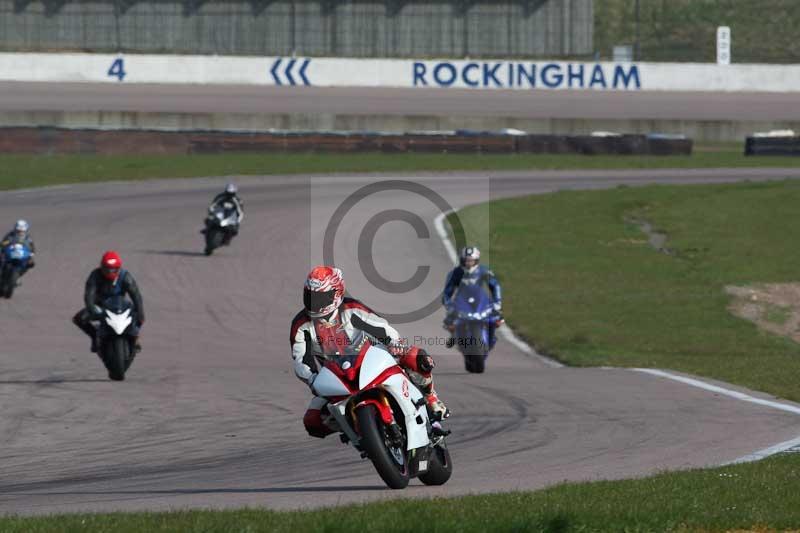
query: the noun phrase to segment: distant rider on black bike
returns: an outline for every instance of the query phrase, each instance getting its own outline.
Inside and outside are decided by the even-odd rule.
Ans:
[[[238,236],[239,228],[244,217],[243,202],[238,195],[238,187],[233,183],[228,183],[224,191],[216,195],[208,209],[209,213],[213,213],[217,209],[222,208],[226,202],[232,204],[237,213],[237,222],[235,226],[230,227],[230,232],[226,234],[225,238],[222,244],[229,245],[234,236]]]

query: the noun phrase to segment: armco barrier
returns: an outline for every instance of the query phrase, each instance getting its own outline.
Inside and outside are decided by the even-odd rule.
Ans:
[[[800,136],[774,137],[765,136],[767,137],[747,137],[745,144],[745,155],[760,156],[768,155],[791,156],[800,156]]]
[[[362,132],[321,133],[317,132],[266,132],[262,133],[236,132],[60,129],[56,128],[0,128],[0,153],[65,154],[205,154],[239,152],[261,153],[288,152],[325,152],[348,153],[376,152],[389,153],[469,153],[478,154],[557,153],[651,155],[690,155],[692,150],[692,141],[688,139],[641,135],[597,136],[527,135],[514,135],[483,132],[385,134]]]

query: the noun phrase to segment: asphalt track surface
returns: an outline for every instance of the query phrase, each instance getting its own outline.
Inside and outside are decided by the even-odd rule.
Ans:
[[[0,303],[0,514],[236,507],[303,508],[396,497],[422,497],[539,488],[561,481],[626,478],[671,469],[717,465],[799,436],[799,416],[625,369],[551,368],[501,339],[483,375],[466,375],[459,354],[436,345],[442,312],[397,327],[409,337],[422,336],[437,359],[437,388],[452,409],[450,445],[455,467],[450,483],[434,489],[413,481],[405,491],[386,490],[370,463],[335,437],[320,440],[307,437],[300,421],[310,394],[293,375],[288,348],[288,324],[299,308],[303,277],[320,255],[318,246],[332,211],[355,189],[386,178],[249,177],[238,179],[248,212],[239,239],[210,258],[202,256],[201,222],[209,199],[223,187],[224,178],[83,185],[0,193],[2,219],[30,218],[40,251],[38,266],[25,277],[13,300]],[[431,222],[440,211],[427,198],[388,189],[362,201],[343,219],[335,244],[337,262],[344,268],[351,293],[377,308],[400,313],[418,308],[437,294],[450,264]],[[142,336],[144,348],[123,383],[109,382],[98,358],[88,351],[89,340],[68,321],[81,304],[84,279],[105,248],[118,248],[143,289],[148,319]],[[752,170],[559,172],[414,176],[408,179],[438,192],[453,208],[498,197],[576,188],[601,188],[661,181],[689,183],[764,177],[800,177],[798,169]],[[367,281],[356,260],[358,238],[368,218],[385,209],[401,209],[422,216],[430,230],[420,238],[406,222],[389,222],[377,229],[373,249],[377,271],[393,281],[408,279],[420,264],[431,268],[420,288],[392,296]]]
[[[376,115],[510,117],[516,118],[713,120],[800,121],[800,93],[641,92],[601,91],[584,91],[425,89],[292,87],[79,83],[4,82],[0,83],[0,112],[36,111],[71,112],[105,111],[114,112],[177,113],[298,114]]]

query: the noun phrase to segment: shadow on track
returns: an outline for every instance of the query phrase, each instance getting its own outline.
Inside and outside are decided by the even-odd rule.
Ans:
[[[47,491],[28,493],[5,492],[4,495],[27,496],[74,496],[78,495],[91,496],[117,495],[122,496],[145,496],[149,495],[158,496],[181,495],[216,494],[299,493],[344,492],[369,491],[386,491],[391,490],[383,485],[339,486],[311,487],[271,487],[247,489],[243,488],[182,489],[137,490],[101,491],[81,491],[55,492]]]
[[[143,250],[142,253],[154,255],[178,256],[191,257],[205,257],[205,254],[202,252],[198,252],[178,250]]]
[[[89,383],[108,382],[108,379],[66,379],[54,378],[52,379],[28,380],[0,380],[0,385],[16,385],[18,384],[23,385],[27,384],[42,385],[54,385],[68,383]]]

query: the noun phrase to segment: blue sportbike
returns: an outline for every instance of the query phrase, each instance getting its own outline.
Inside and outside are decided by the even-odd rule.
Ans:
[[[453,333],[452,341],[463,355],[466,371],[473,373],[483,373],[489,352],[494,346],[495,337],[494,332],[497,322],[501,318],[493,306],[493,302],[488,293],[476,284],[467,285],[463,283],[458,289],[453,299],[449,309],[454,318],[452,323]]]
[[[26,244],[20,243],[13,243],[8,245],[0,251],[2,255],[0,263],[0,297],[11,298],[20,276],[27,270],[31,257],[31,250]]]

